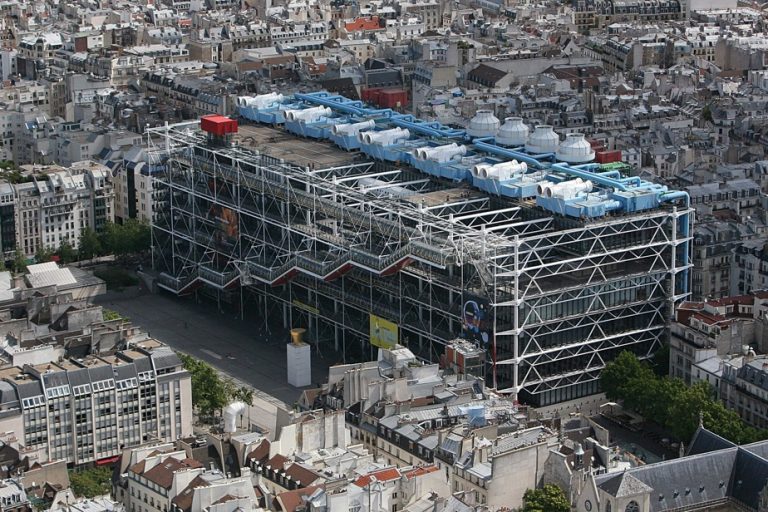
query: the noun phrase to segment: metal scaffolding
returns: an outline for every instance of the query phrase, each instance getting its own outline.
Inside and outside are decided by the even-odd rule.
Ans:
[[[400,342],[425,359],[438,361],[446,343],[462,334],[487,348],[491,356],[491,385],[539,407],[597,393],[600,369],[624,349],[646,359],[662,344],[674,302],[687,297],[687,288],[679,282],[692,261],[681,249],[692,245],[678,223],[691,219],[691,208],[668,205],[649,211],[584,220],[560,216],[536,207],[534,203],[484,194],[466,185],[430,177],[412,169],[367,161],[326,169],[303,168],[239,147],[214,143],[191,122],[148,130],[150,164],[156,173],[153,257],[162,287],[182,296],[203,286],[264,318],[277,314],[287,327],[307,327],[318,349],[332,348],[345,358],[370,357],[369,328],[372,314],[398,324]]]

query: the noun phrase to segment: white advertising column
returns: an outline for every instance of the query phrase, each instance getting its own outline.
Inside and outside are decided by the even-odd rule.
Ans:
[[[292,343],[287,344],[287,379],[289,384],[295,387],[303,387],[311,385],[311,346],[303,342],[301,339],[305,330],[303,329],[291,329]]]

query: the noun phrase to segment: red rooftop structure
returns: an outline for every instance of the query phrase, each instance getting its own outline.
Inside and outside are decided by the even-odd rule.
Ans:
[[[223,137],[233,133],[237,133],[238,129],[238,125],[237,121],[228,117],[220,115],[206,115],[201,118],[201,129],[217,137]]]

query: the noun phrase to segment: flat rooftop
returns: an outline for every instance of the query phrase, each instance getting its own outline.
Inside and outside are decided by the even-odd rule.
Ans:
[[[14,377],[19,376],[17,375],[23,374],[23,370],[21,368],[14,366],[10,367],[0,369],[0,379],[4,379],[8,378],[9,379],[14,380]]]
[[[152,338],[148,338],[134,344],[136,347],[150,351],[154,349],[167,346],[157,340]]]
[[[302,167],[313,167],[319,169],[349,165],[355,162],[355,154],[341,149],[325,141],[320,142],[307,139],[302,139],[283,131],[260,125],[239,125],[237,134],[233,137],[233,141],[243,147],[257,150],[263,154],[276,158],[284,159],[294,165]]]

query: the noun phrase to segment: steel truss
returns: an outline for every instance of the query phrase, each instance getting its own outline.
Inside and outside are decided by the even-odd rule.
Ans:
[[[641,357],[650,357],[663,341],[673,302],[688,296],[680,275],[691,266],[690,254],[681,252],[691,244],[680,223],[691,218],[690,208],[670,207],[585,221],[556,216],[523,202],[480,194],[469,188],[462,194],[441,194],[457,187],[409,169],[368,162],[315,171],[239,148],[215,145],[189,124],[149,129],[150,158],[159,171],[156,186],[156,215],[153,227],[154,262],[161,275],[159,285],[180,295],[204,286],[229,294],[241,290],[241,306],[256,307],[260,316],[282,315],[287,326],[308,326],[318,347],[332,348],[352,357],[368,357],[368,314],[375,314],[399,324],[401,341],[425,359],[436,360],[443,351],[441,346],[461,333],[462,307],[468,297],[484,299],[493,313],[493,385],[534,404],[545,405],[594,393],[601,368],[622,350],[631,350]]]

